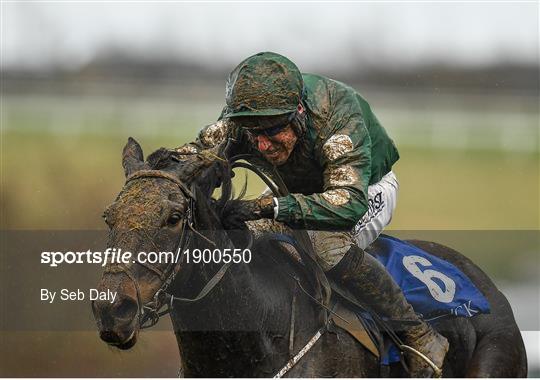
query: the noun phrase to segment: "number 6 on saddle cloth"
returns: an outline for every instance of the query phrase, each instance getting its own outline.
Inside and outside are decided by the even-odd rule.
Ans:
[[[377,250],[372,253],[385,267],[402,290],[407,300],[413,307],[416,312],[427,321],[447,316],[455,316],[470,317],[482,313],[490,313],[490,306],[486,298],[466,275],[451,263],[429,254],[421,249],[397,238],[382,234],[378,239]]]

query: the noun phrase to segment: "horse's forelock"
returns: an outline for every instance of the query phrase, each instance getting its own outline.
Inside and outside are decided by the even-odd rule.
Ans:
[[[147,158],[147,163],[149,167],[153,170],[162,170],[170,167],[174,165],[175,167],[179,163],[173,159],[175,152],[171,150],[164,148],[159,148],[159,149],[150,154]]]
[[[197,154],[181,155],[174,150],[164,148],[160,148],[147,156],[146,165],[153,170],[162,170],[173,173],[189,187],[193,185],[201,189],[204,195],[210,198],[215,186],[222,186],[221,196],[216,205],[217,211],[221,210],[227,201],[231,200],[234,195],[232,189],[232,175],[229,163],[225,158],[222,150],[211,150],[203,151]],[[216,178],[219,178],[220,183],[216,183]]]

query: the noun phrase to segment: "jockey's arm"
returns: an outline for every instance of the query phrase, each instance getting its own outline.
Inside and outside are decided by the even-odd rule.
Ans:
[[[371,172],[371,141],[361,113],[355,113],[345,118],[336,116],[334,120],[330,119],[329,124],[332,128],[333,134],[317,147],[316,152],[321,165],[324,169],[324,192],[310,195],[292,194],[285,197],[277,198],[278,206],[276,220],[285,223],[294,228],[301,228],[315,230],[351,230],[368,209],[368,188]]]
[[[241,135],[238,130],[230,127],[225,120],[222,119],[223,114],[223,110],[218,119],[215,123],[203,127],[199,132],[195,141],[187,143],[175,149],[178,152],[182,154],[195,154],[203,150],[213,148],[221,144],[230,143],[232,144],[231,148],[228,153],[232,156],[243,153],[242,147],[246,146],[245,141],[241,141],[246,137]]]
[[[213,148],[216,146],[225,142],[229,132],[224,121],[217,121],[215,124],[208,125],[201,129],[195,141],[190,142],[180,146],[175,149],[178,153],[185,154],[195,154],[203,150]]]
[[[298,228],[316,230],[351,230],[368,209],[367,190],[371,173],[371,141],[363,119],[359,112],[343,117],[336,116],[328,121],[334,133],[317,148],[317,156],[324,171],[324,192],[317,194],[306,195],[300,194],[291,194],[285,197],[275,198],[274,217],[277,221],[283,222],[293,228]],[[235,136],[231,128],[227,128],[226,122],[219,120],[217,122],[203,128],[195,141],[176,148],[179,153],[186,154],[193,154],[226,142],[228,138],[236,139],[241,137]],[[238,141],[237,147],[241,148],[247,146]]]

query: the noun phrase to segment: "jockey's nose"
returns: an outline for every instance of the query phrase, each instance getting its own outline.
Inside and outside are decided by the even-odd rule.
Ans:
[[[261,136],[257,136],[257,147],[259,151],[263,152],[268,150],[272,147],[272,143],[270,139],[265,135],[259,135]]]

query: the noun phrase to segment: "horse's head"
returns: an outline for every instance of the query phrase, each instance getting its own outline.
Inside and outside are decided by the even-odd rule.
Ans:
[[[104,217],[109,229],[108,248],[133,253],[128,263],[108,263],[98,286],[99,291],[108,290],[117,294],[114,302],[97,300],[91,304],[102,340],[121,349],[130,349],[135,343],[141,326],[149,316],[149,312],[154,312],[159,306],[158,295],[179,271],[181,265],[170,261],[153,263],[137,261],[138,252],[176,252],[185,243],[186,229],[191,213],[193,194],[190,189],[192,184],[198,184],[197,192],[209,195],[214,187],[218,186],[220,181],[219,170],[214,170],[216,160],[211,157],[216,152],[207,154],[180,155],[176,152],[162,148],[152,154],[144,162],[142,148],[134,139],[130,138],[123,151],[122,163],[126,177],[126,183],[114,202],[104,211]]]

